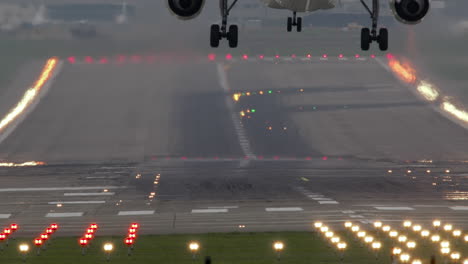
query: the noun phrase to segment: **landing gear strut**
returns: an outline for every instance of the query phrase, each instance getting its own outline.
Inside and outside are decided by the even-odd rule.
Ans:
[[[234,0],[229,6],[228,0],[220,0],[220,6],[222,22],[221,26],[216,24],[211,26],[210,37],[210,45],[214,48],[219,47],[220,39],[227,39],[229,43],[229,47],[234,48],[238,46],[238,25],[230,25],[228,29],[227,25],[228,17],[231,10],[239,0]]]
[[[287,22],[287,31],[290,32],[292,31],[292,27],[295,26],[298,33],[302,31],[302,19],[301,17],[297,17],[297,12],[294,11],[293,13],[293,17],[288,17]]]
[[[362,28],[361,33],[361,49],[365,51],[369,50],[370,44],[375,40],[379,45],[380,50],[385,51],[388,49],[388,30],[385,28],[380,28],[378,34],[377,33],[379,15],[380,7],[380,0],[372,0],[372,11],[369,7],[364,0],[360,0],[360,1],[370,15],[372,20],[372,29],[366,28]]]

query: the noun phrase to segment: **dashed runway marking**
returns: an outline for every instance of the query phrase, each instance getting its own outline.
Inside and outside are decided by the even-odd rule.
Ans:
[[[7,219],[11,217],[11,214],[0,214],[0,219]]]
[[[65,204],[103,204],[107,202],[105,201],[56,201],[52,202],[48,202],[48,204],[52,205]]]
[[[72,212],[68,213],[49,213],[44,217],[51,218],[57,218],[74,217],[79,217],[83,216],[84,213],[82,212]]]
[[[336,204],[334,205],[339,204],[339,202],[332,200],[328,200],[330,201],[318,201],[320,205],[321,204]]]
[[[274,208],[265,208],[265,211],[268,212],[294,212],[305,211],[300,207],[276,207]]]
[[[411,211],[416,209],[409,207],[408,207],[373,207],[378,210],[395,211]]]
[[[143,215],[152,215],[156,212],[153,210],[145,210],[143,211],[119,211],[118,215],[121,216],[126,216]]]
[[[125,186],[92,186],[90,187],[48,187],[28,188],[2,188],[1,187],[0,192],[30,192],[49,191],[64,191],[85,190],[94,190],[115,189],[119,189],[128,188]]]
[[[457,211],[468,211],[468,206],[456,206],[452,207],[448,207],[451,209]]]
[[[64,196],[111,196],[115,194],[114,192],[102,192],[98,193],[64,193]]]
[[[218,208],[220,209],[194,209],[190,212],[193,213],[228,213],[228,209],[222,208]]]

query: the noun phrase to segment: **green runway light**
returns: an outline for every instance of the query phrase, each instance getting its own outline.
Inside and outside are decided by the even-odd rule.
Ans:
[[[256,109],[251,109],[251,112],[254,113],[256,112]]]
[[[247,94],[244,92],[243,91],[242,96],[245,96]]]
[[[272,94],[272,91],[270,90],[267,92],[270,94]]]

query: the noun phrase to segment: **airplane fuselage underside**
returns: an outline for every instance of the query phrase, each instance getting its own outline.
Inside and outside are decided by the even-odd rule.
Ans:
[[[322,9],[330,9],[335,7],[335,0],[261,0],[265,5],[271,8],[280,9],[286,9],[297,12],[310,12]]]

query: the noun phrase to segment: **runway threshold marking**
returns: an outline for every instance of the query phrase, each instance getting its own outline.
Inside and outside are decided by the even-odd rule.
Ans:
[[[453,206],[455,207],[450,207],[450,209],[457,211],[468,211],[468,206]]]
[[[268,212],[295,212],[304,211],[303,208],[299,207],[276,207],[272,208],[265,208],[265,211]]]
[[[47,187],[27,188],[0,188],[0,192],[25,192],[46,191],[65,191],[84,190],[94,190],[115,189],[121,189],[128,188],[125,186],[94,186],[86,187],[82,186],[84,187]]]
[[[378,210],[391,211],[411,211],[416,209],[409,207],[408,207],[373,207]]]
[[[48,202],[48,204],[52,205],[63,204],[103,204],[107,202],[105,201],[56,201],[52,202]]]
[[[0,214],[0,219],[7,219],[11,217],[11,214]]]
[[[64,196],[111,196],[116,194],[113,192],[102,192],[98,193],[94,192],[92,193],[64,193]]]
[[[191,213],[228,213],[229,211],[228,209],[224,208],[220,208],[218,209],[192,209]]]
[[[49,218],[53,218],[70,217],[79,217],[83,216],[84,213],[82,212],[71,212],[67,213],[47,213],[45,217]]]
[[[152,215],[156,212],[153,210],[144,210],[142,211],[119,211],[118,215],[121,216],[126,216],[143,215]]]

